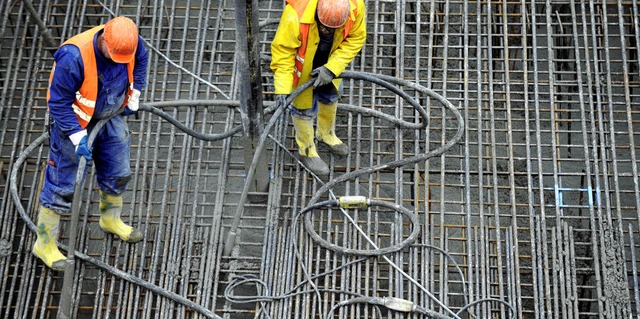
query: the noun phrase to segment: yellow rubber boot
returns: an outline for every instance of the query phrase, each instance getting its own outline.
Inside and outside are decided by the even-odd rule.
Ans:
[[[122,196],[118,195],[111,195],[100,190],[101,199],[99,208],[101,217],[100,216],[99,225],[103,231],[117,235],[121,239],[130,243],[136,243],[142,240],[143,236],[141,232],[123,222],[120,217],[122,210]]]
[[[32,253],[38,257],[50,268],[54,270],[63,270],[67,267],[66,258],[59,250],[56,243],[58,237],[59,229],[60,215],[51,209],[41,206],[37,222],[37,239],[33,246]]]
[[[295,138],[299,149],[300,159],[307,168],[317,175],[324,176],[329,175],[329,166],[318,156],[316,149],[313,136],[313,119],[305,119],[293,116],[292,119],[295,129]]]
[[[330,104],[319,103],[318,114],[318,128],[316,134],[316,138],[321,142],[327,145],[332,153],[343,156],[349,154],[349,149],[335,134],[335,127],[337,106],[337,102]]]

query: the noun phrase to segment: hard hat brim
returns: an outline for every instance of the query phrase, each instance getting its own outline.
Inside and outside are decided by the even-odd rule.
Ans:
[[[318,21],[327,28],[336,29],[343,27],[346,24],[347,20],[343,21],[345,22],[341,22],[341,21],[336,24],[331,25],[331,24],[328,20],[326,23],[322,21]]]
[[[135,52],[132,54],[117,54],[109,50],[110,59],[117,63],[129,63],[134,60],[135,56]]]

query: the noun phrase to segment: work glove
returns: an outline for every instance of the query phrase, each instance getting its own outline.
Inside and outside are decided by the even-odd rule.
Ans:
[[[276,94],[275,96],[276,108],[282,108],[286,107],[287,101],[286,103],[287,95],[285,94]]]
[[[92,149],[88,147],[88,139],[86,135],[79,141],[80,142],[76,146],[76,154],[78,161],[82,155],[83,156],[85,157],[87,161],[90,161],[92,157]]]
[[[312,77],[316,77],[316,79],[313,86],[316,88],[330,83],[335,77],[335,76],[329,69],[324,66],[314,69],[310,74]]]
[[[139,105],[139,98],[141,93],[139,90],[135,89],[133,89],[131,95],[130,93],[129,100],[127,106],[130,110],[135,112],[138,111]]]

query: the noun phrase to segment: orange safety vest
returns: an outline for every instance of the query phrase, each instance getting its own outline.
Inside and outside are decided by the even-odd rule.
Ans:
[[[76,98],[72,106],[81,127],[86,128],[94,113],[98,92],[98,73],[96,61],[96,54],[93,41],[95,34],[104,28],[104,25],[100,25],[89,30],[72,37],[61,45],[71,44],[79,48],[83,62],[84,70],[84,77],[83,82],[80,88],[76,93]],[[133,72],[135,64],[135,59],[128,63],[128,75],[129,87],[122,107],[126,106],[133,87]],[[55,63],[50,74],[49,82],[51,83],[56,64]],[[50,95],[49,89],[47,92],[47,101],[49,101]]]
[[[310,24],[300,23],[300,36],[301,46],[297,49],[294,66],[294,77],[293,81],[295,86],[298,86],[302,70],[304,65],[309,33]],[[310,0],[286,0],[287,4],[292,6],[298,14],[298,17],[301,18]],[[349,18],[342,32],[343,40],[347,37],[350,32],[355,21]],[[353,11],[356,17],[358,12],[357,2],[351,2],[356,5]]]

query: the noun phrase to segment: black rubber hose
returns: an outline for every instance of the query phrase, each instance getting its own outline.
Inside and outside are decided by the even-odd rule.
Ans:
[[[403,166],[426,160],[434,156],[442,154],[453,146],[461,139],[464,132],[464,121],[461,114],[453,104],[440,95],[420,85],[410,82],[390,77],[365,73],[347,72],[340,75],[349,78],[357,78],[365,80],[374,79],[385,82],[388,80],[400,85],[407,85],[440,101],[448,110],[454,114],[457,120],[457,131],[455,136],[442,146],[428,152],[411,157],[350,172],[331,180],[318,189],[309,202],[308,206],[314,205],[321,196],[335,185],[339,183],[354,179],[363,175],[368,175],[384,169],[389,169]],[[350,254],[367,255],[372,251],[346,249],[327,242],[315,233],[310,213],[304,216],[304,226],[306,231],[317,244],[331,251],[345,253],[347,250]],[[422,107],[418,107],[418,111],[422,116],[426,116],[426,112]],[[395,250],[400,247],[394,247]]]
[[[420,307],[414,306],[409,309],[405,309],[408,305],[413,303],[410,301],[397,298],[381,297],[374,297],[362,296],[345,300],[335,305],[329,312],[326,317],[328,319],[333,318],[333,312],[339,308],[344,306],[362,303],[373,305],[386,307],[388,309],[405,313],[415,313],[424,315],[431,318],[442,319],[450,319],[455,318],[448,316]],[[399,303],[400,307],[398,308]]]
[[[420,229],[420,223],[416,214],[415,214],[403,206],[388,202],[379,200],[370,199],[369,206],[383,206],[397,211],[405,215],[409,220],[412,225],[412,230],[409,236],[402,241],[394,245],[387,247],[367,250],[363,249],[357,249],[347,248],[333,244],[320,236],[313,227],[313,224],[310,218],[311,214],[306,214],[304,219],[305,229],[314,242],[334,252],[347,255],[366,256],[370,257],[375,256],[379,256],[397,252],[403,249],[415,241],[419,235]],[[311,211],[313,209],[308,209],[309,207],[316,208],[315,204],[308,206],[300,213],[303,214]]]
[[[454,137],[442,146],[426,153],[400,160],[365,168],[342,175],[330,181],[317,190],[307,205],[312,205],[327,191],[337,184],[345,181],[354,179],[363,175],[368,175],[384,169],[388,169],[395,168],[425,160],[438,155],[442,154],[456,144],[462,137],[464,133],[464,121],[460,112],[456,109],[454,105],[439,94],[427,88],[417,84],[399,79],[382,75],[377,75],[369,73],[357,72],[363,75],[363,79],[376,78],[385,81],[392,81],[397,84],[404,85],[411,87],[434,98],[442,103],[449,111],[453,113],[457,121],[457,131]],[[341,76],[348,77],[352,76],[355,72],[345,71]]]
[[[342,78],[367,81],[371,83],[374,83],[386,88],[392,92],[397,94],[411,104],[420,115],[423,121],[418,123],[407,122],[397,118],[398,122],[393,122],[396,124],[406,128],[415,130],[425,128],[428,124],[429,116],[425,109],[412,97],[403,90],[391,84],[394,83],[402,85],[401,83],[390,81],[381,75],[365,72],[344,71],[339,77]],[[395,80],[400,80],[396,78],[391,78]],[[433,92],[431,93],[435,94],[437,93]],[[448,102],[446,99],[444,101]]]
[[[73,199],[71,205],[71,211],[69,227],[69,238],[67,251],[66,266],[64,273],[58,312],[57,317],[61,319],[71,318],[75,317],[72,313],[73,288],[75,271],[75,257],[78,227],[80,212],[80,207],[84,177],[84,172],[89,160],[85,156],[80,156],[76,170],[76,177],[74,183]],[[92,149],[93,144],[96,137],[104,125],[114,117],[122,113],[124,109],[120,108],[114,113],[103,119],[100,119],[93,127],[88,135],[88,142],[87,140],[88,149]]]
[[[23,151],[19,155],[14,164],[10,177],[10,191],[16,207],[20,216],[24,221],[26,225],[32,232],[37,233],[37,229],[35,225],[29,217],[22,205],[21,200],[18,194],[17,183],[17,177],[19,169],[22,165],[26,158],[36,147],[40,146],[43,142],[49,138],[49,133],[45,131],[41,136],[40,136],[33,142]]]
[[[251,180],[252,180],[255,173],[255,169],[266,144],[265,143],[271,129],[275,124],[280,116],[288,105],[291,104],[294,98],[312,85],[314,81],[308,81],[299,87],[287,97],[285,105],[282,107],[276,107],[274,113],[260,136],[254,154],[252,161],[247,170],[245,180],[246,180],[241,193],[233,220],[225,239],[223,255],[229,256],[235,244],[237,235],[237,229],[239,226],[240,220],[244,212],[244,207],[246,203],[248,195]]]
[[[345,71],[340,76],[340,78],[349,78],[368,81],[384,87],[401,96],[415,108],[423,119],[421,123],[413,123],[405,121],[399,119],[396,124],[407,128],[420,129],[426,127],[428,123],[428,115],[415,99],[378,75],[370,73]],[[245,182],[238,204],[235,214],[227,235],[223,252],[226,256],[230,255],[235,243],[240,220],[244,212],[244,207],[246,203],[250,184]],[[247,170],[246,179],[248,181],[252,180],[255,172],[255,168],[262,152],[265,146],[264,145],[270,131],[282,113],[284,108],[277,108],[267,124],[259,139],[252,161]],[[299,86],[295,91],[288,95],[285,106],[286,107],[293,102],[296,97],[312,85],[314,81],[312,80]],[[451,103],[436,93],[425,88],[431,95],[436,95],[446,102]],[[312,204],[317,201],[316,192],[315,199]],[[401,165],[415,162],[414,160]],[[383,167],[372,171],[372,172],[384,168]],[[325,191],[330,188],[321,188]],[[450,147],[456,143],[451,143]],[[446,150],[442,148],[442,153]],[[366,174],[367,172],[361,173]]]
[[[145,111],[161,117],[172,124],[177,128],[187,134],[197,139],[208,141],[217,141],[228,138],[242,132],[242,125],[238,125],[225,132],[216,134],[207,134],[195,131],[165,112],[160,108],[165,107],[196,106],[216,106],[214,105],[233,107],[239,107],[239,101],[221,100],[178,100],[176,101],[170,101],[141,103],[139,107],[139,111]],[[400,89],[392,85],[386,80],[377,79],[374,74],[359,72],[345,72],[350,78],[358,80],[366,80],[384,87],[404,98],[408,102],[418,111],[423,119],[421,123],[414,123],[405,121],[394,116],[391,116],[379,111],[350,105],[341,105],[340,108],[348,111],[357,112],[386,120],[401,127],[409,129],[420,129],[426,127],[428,123],[428,115],[424,109],[420,106],[416,100]],[[270,114],[275,111],[277,106],[271,102],[271,106],[264,109],[264,114]],[[304,89],[295,91],[289,96],[293,97],[287,102],[291,103]],[[303,88],[308,88],[310,84]]]
[[[210,310],[182,296],[162,288],[135,276],[129,274],[99,260],[84,254],[78,251],[74,251],[75,256],[82,260],[93,264],[119,278],[144,288],[150,291],[184,306],[190,308],[208,318],[222,319]],[[19,169],[23,164],[29,154],[43,143],[49,138],[48,132],[45,132],[33,142],[19,155],[14,164],[10,178],[10,191],[19,215],[26,225],[32,232],[37,233],[37,228],[28,215],[21,203],[17,187],[17,178]],[[59,246],[67,251],[67,246],[59,244]]]
[[[424,128],[428,123],[428,114],[415,100],[403,91],[392,85],[389,82],[416,88],[421,87],[411,82],[401,80],[392,77],[368,73],[345,71],[341,77],[368,81],[380,85],[401,96],[411,104],[420,114],[424,121],[420,123],[411,123],[389,116],[384,113],[361,108],[348,106],[344,108],[350,111],[356,111],[369,110],[362,112],[375,116],[382,117],[399,126],[416,129]],[[209,318],[219,318],[218,316],[183,297],[174,294],[133,276],[122,272],[117,269],[76,251],[73,254],[81,259],[92,263],[121,278],[146,288],[151,291],[189,307]],[[241,124],[226,132],[218,134],[205,134],[192,130],[164,112],[149,104],[142,103],[139,109],[155,114],[168,121],[184,132],[198,139],[209,141],[215,141],[230,137],[238,133],[242,130]],[[48,133],[44,133],[23,151],[17,160],[12,171],[10,185],[12,196],[21,217],[25,222],[28,228],[35,232],[36,228],[22,207],[17,191],[17,172],[29,153],[43,142],[48,137]],[[397,167],[415,162],[410,159],[393,162],[388,165],[377,166],[370,170],[364,170],[351,173],[350,178],[372,173],[380,169]],[[43,36],[48,46],[56,46],[43,23],[37,15],[30,1],[23,1],[38,24],[42,29]],[[258,150],[250,168],[250,172],[254,171],[255,161],[263,150],[263,145],[273,124],[268,126],[260,140]],[[316,204],[317,197],[340,181],[335,181],[332,185],[318,191],[304,212],[320,207],[323,203]],[[287,105],[301,92],[308,87],[309,82],[287,98]],[[269,124],[274,123],[282,113],[281,109],[277,109]],[[447,150],[442,147],[428,154],[433,157]],[[446,105],[450,103],[437,94],[436,98]],[[305,217],[305,227],[309,230],[310,223]],[[278,22],[274,20],[265,22],[261,26]],[[247,199],[245,195],[239,206],[243,206]],[[414,161],[420,161],[424,157],[416,156]],[[459,124],[463,123],[458,113]],[[233,104],[233,100],[228,102],[229,106]],[[247,173],[247,181],[251,175]],[[90,136],[90,145],[93,140]],[[446,144],[451,147],[453,143]],[[306,216],[310,219],[310,214]],[[311,233],[316,233],[311,229]]]
[[[337,207],[339,206],[339,202],[340,201],[331,199],[325,201],[316,203],[312,205],[305,207],[299,214],[303,214],[312,210],[317,209],[331,207]]]
[[[504,305],[508,310],[509,308],[510,318],[516,318],[516,312],[512,305],[502,300],[493,298],[486,298],[478,300],[477,300],[466,305],[459,310],[456,314],[457,316],[465,311],[468,311],[469,308],[474,306],[478,304],[484,303],[495,302]]]
[[[50,54],[53,55],[58,48],[59,44],[55,42],[51,34],[43,20],[40,17],[34,7],[32,2],[29,0],[22,0],[23,3],[27,9],[27,10],[31,15],[32,18],[36,23],[40,29],[41,35]]]
[[[217,100],[179,100],[165,101],[147,102],[140,104],[150,107],[164,109],[164,108],[210,106],[223,106],[237,108],[241,107],[239,101],[235,100],[215,99]],[[416,123],[408,122],[394,116],[375,109],[338,103],[338,108],[349,112],[359,113],[363,115],[375,117],[389,122],[403,128],[415,128]],[[275,111],[276,106],[274,101],[263,101],[264,107],[265,105],[264,114],[271,114]],[[189,129],[184,131],[188,134],[193,131]],[[426,124],[424,125],[420,124],[420,126],[426,126]]]
[[[141,103],[138,110],[146,111],[156,115],[166,120],[184,132],[198,139],[206,141],[216,141],[224,139],[232,136],[242,131],[242,126],[238,125],[234,127],[230,130],[223,133],[217,134],[206,134],[195,131],[188,127],[183,124],[179,121],[160,109],[147,104]]]
[[[411,104],[420,114],[424,121],[420,123],[411,123],[390,117],[381,112],[367,112],[375,116],[389,119],[394,123],[399,126],[417,129],[426,127],[428,120],[428,114],[415,100],[403,91],[388,82],[406,85],[412,83],[396,79],[369,73],[357,72],[344,72],[341,77],[370,81],[386,88],[401,96]],[[235,127],[230,131],[219,134],[203,134],[192,130],[162,111],[152,105],[142,103],[140,110],[147,111],[162,117],[188,134],[200,139],[211,141],[227,138],[241,131],[241,126]],[[17,174],[17,170],[22,164],[28,154],[49,136],[45,133],[27,148],[20,156],[21,161],[16,161],[12,175],[12,194],[21,216],[32,231],[37,230],[20,204],[20,200],[17,194],[17,187],[14,179]],[[256,162],[264,148],[265,142],[269,132],[279,117],[284,112],[284,108],[276,108],[261,137],[254,158],[247,173],[247,181],[254,176]],[[211,318],[218,318],[208,310],[191,303],[188,299],[170,293],[152,284],[144,282],[141,286],[191,308]],[[377,166],[369,170],[363,170],[350,173],[350,179],[385,168],[397,167],[411,163],[413,158],[404,160],[393,162],[386,165]],[[76,251],[75,255],[82,259],[93,263],[128,281],[138,284],[145,281],[132,281],[134,277],[115,273],[109,266],[82,254]],[[287,106],[302,92],[311,86],[312,82],[308,81],[287,97]],[[246,196],[248,188],[246,183],[238,207],[243,207],[246,202]],[[442,153],[446,150],[444,146],[427,154],[434,156]],[[343,179],[343,177],[328,187],[324,187],[315,194],[321,194]],[[456,138],[454,142],[450,141],[446,146],[450,146],[457,142]],[[425,157],[419,156],[413,161],[418,161]],[[175,103],[164,103],[164,106],[175,105]],[[308,207],[316,207],[312,201]],[[354,107],[352,111],[357,111],[359,107]],[[457,116],[460,124],[462,116]],[[236,106],[230,101],[229,106]],[[201,103],[197,105],[210,105]],[[271,111],[270,108],[264,111]],[[442,98],[447,103],[449,102]]]

